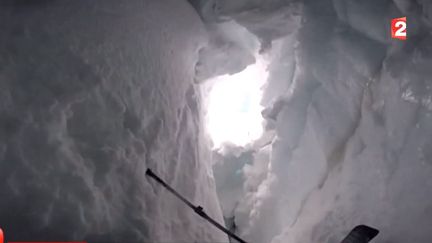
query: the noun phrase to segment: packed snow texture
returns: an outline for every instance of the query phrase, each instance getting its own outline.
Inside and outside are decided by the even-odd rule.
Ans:
[[[199,90],[193,82],[200,51],[207,43],[205,28],[196,12],[186,1],[172,0],[38,1],[0,1],[0,157],[0,224],[9,240],[33,241],[50,240],[86,240],[93,242],[228,242],[227,238],[157,184],[145,177],[145,169],[150,168],[191,201],[204,207],[205,211],[219,221],[223,221],[215,190],[208,146],[202,132]]]
[[[267,120],[268,133],[275,134],[269,145],[247,150],[228,147],[229,153],[215,155],[215,176],[225,218],[235,217],[238,233],[250,242],[295,243],[326,243],[339,242],[350,229],[359,224],[368,224],[382,231],[375,242],[409,242],[424,243],[431,242],[432,194],[432,61],[432,2],[425,0],[412,1],[406,0],[319,0],[292,1],[284,0],[246,0],[238,1],[220,0],[206,1],[191,1],[207,22],[235,21],[249,30],[261,40],[263,52],[271,56],[270,75],[264,88],[262,103],[266,108],[262,114]],[[408,27],[408,41],[390,40],[390,19],[407,15]]]

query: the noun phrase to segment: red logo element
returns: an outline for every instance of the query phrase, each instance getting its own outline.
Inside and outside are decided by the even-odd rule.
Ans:
[[[4,243],[4,235],[2,230],[0,227],[0,243]]]
[[[407,22],[406,17],[400,17],[402,18],[398,18],[392,19],[391,24],[391,30],[392,38],[402,40],[406,40],[407,38]]]

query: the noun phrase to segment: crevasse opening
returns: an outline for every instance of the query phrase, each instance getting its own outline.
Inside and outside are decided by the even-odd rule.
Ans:
[[[222,75],[209,80],[206,88],[208,91],[206,103],[207,106],[205,119],[206,129],[213,143],[213,149],[219,149],[225,144],[230,144],[243,147],[260,138],[263,132],[263,118],[261,114],[263,107],[260,103],[263,93],[262,89],[268,76],[267,66],[268,64],[264,57],[257,55],[255,63],[248,66],[240,72],[230,75]]]

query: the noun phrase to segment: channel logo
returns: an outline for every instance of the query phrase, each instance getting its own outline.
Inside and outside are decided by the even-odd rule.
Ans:
[[[393,39],[406,40],[407,38],[407,19],[406,17],[402,17],[400,18],[396,18],[391,20],[391,31],[392,37]]]
[[[87,243],[85,242],[67,242],[63,241],[47,242],[40,242],[42,241],[34,242],[26,242],[21,241],[17,242],[6,242],[9,243]],[[0,243],[6,243],[5,238],[4,232],[0,227]]]

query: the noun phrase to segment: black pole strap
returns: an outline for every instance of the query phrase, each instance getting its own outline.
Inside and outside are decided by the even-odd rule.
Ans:
[[[216,227],[220,230],[227,234],[230,237],[236,240],[241,243],[248,243],[239,237],[227,229],[216,221],[206,214],[201,206],[196,206],[194,205],[185,198],[182,196],[171,187],[167,184],[159,177],[155,174],[149,169],[146,170],[146,175],[150,177],[160,184],[182,201],[191,208],[200,216],[205,219]]]

